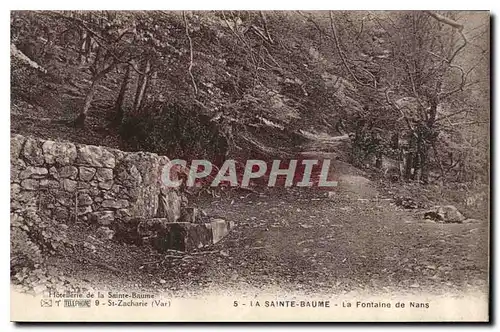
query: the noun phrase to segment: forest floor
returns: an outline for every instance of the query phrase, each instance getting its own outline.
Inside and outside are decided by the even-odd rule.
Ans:
[[[445,224],[424,220],[421,209],[405,210],[395,205],[392,198],[365,177],[351,172],[352,166],[345,164],[334,168],[350,174],[337,174],[339,185],[330,192],[316,188],[278,188],[260,194],[244,192],[221,198],[203,197],[190,203],[206,210],[207,214],[233,221],[236,227],[219,243],[192,253],[171,252],[159,253],[146,247],[96,239],[88,226],[71,227],[75,245],[75,254],[54,256],[49,261],[52,284],[61,287],[76,282],[86,288],[98,290],[138,290],[168,294],[200,295],[212,293],[250,292],[270,288],[294,292],[339,294],[357,291],[373,293],[387,293],[396,292],[458,294],[468,291],[477,291],[486,294],[488,287],[489,228],[487,222],[471,224]],[[42,282],[33,277],[33,283]]]

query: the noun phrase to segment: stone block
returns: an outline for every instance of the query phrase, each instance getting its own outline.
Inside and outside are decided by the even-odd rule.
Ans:
[[[48,170],[43,167],[29,166],[24,169],[24,170],[20,172],[19,177],[20,179],[33,178],[41,178],[45,177],[48,173]]]
[[[99,167],[114,168],[116,163],[115,156],[109,151],[103,147],[87,145],[82,145],[78,147],[78,155],[77,162],[83,165],[87,165],[95,167]]]
[[[209,246],[220,241],[223,237],[227,235],[232,227],[232,224],[222,219],[215,219],[208,223],[200,224],[185,222],[171,222],[166,218],[151,218],[140,221],[137,228],[138,234],[142,239],[144,244],[149,244],[160,251],[164,251],[170,249],[182,251],[190,251]]]
[[[78,173],[78,169],[74,166],[64,166],[59,169],[59,175],[61,178],[65,178],[76,179],[76,177]]]
[[[76,148],[74,144],[66,142],[45,141],[42,146],[45,162],[48,164],[52,164],[56,163],[60,165],[68,165],[72,164],[76,160],[77,154]]]
[[[108,168],[100,168],[98,169],[97,170],[96,177],[98,181],[103,182],[111,180],[113,180],[113,170]]]
[[[91,181],[94,176],[96,172],[96,169],[91,167],[88,167],[83,166],[79,167],[79,174],[80,180],[88,182],[89,181]]]
[[[10,147],[10,152],[11,160],[15,160],[15,159],[19,158],[20,153],[22,150],[23,145],[26,139],[24,136],[15,134],[11,136]]]
[[[45,160],[42,148],[41,149],[41,144],[36,140],[31,138],[27,138],[22,153],[23,156],[29,164],[36,166],[40,166],[44,164]]]

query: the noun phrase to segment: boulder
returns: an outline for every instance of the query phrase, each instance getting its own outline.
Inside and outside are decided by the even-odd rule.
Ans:
[[[435,206],[429,210],[424,213],[424,218],[446,223],[462,223],[466,219],[455,206],[451,205],[444,206]]]

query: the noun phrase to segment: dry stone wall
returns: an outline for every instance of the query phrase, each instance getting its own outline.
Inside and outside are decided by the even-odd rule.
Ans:
[[[160,179],[162,168],[170,160],[166,157],[144,152],[126,152],[105,147],[59,142],[16,135],[11,135],[11,210],[20,210],[27,204],[37,204],[38,210],[49,215],[53,219],[65,221],[78,219],[103,225],[111,225],[115,220],[133,217],[163,217],[175,223],[180,217],[181,200],[180,193],[173,189],[164,187]],[[168,208],[159,215],[159,203],[162,199]]]

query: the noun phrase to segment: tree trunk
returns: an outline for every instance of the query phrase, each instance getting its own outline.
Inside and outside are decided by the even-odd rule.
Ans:
[[[114,121],[117,125],[121,124],[124,116],[123,101],[124,101],[129,82],[130,76],[130,65],[127,65],[123,80],[120,89],[118,96],[115,103],[115,121]]]
[[[87,32],[84,30],[81,35],[81,39],[80,54],[80,64],[82,65],[85,63],[86,57],[85,57],[87,45]]]
[[[145,79],[142,93],[142,97],[139,101],[138,108],[138,110],[141,110],[143,106],[144,103],[147,102],[147,92],[150,86],[151,80],[150,76],[148,74]]]
[[[429,175],[428,158],[428,148],[424,143],[421,147],[420,156],[420,181],[425,184],[428,184]]]
[[[96,91],[97,84],[97,80],[93,80],[85,99],[83,108],[78,116],[75,121],[75,125],[78,127],[84,127],[86,118],[92,102]]]
[[[140,75],[138,83],[134,102],[134,106],[133,108],[135,113],[138,113],[143,98],[147,83],[148,73],[150,69],[150,63],[149,59],[148,59],[143,69],[143,71],[144,75]]]

